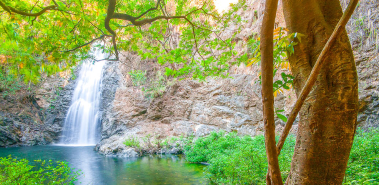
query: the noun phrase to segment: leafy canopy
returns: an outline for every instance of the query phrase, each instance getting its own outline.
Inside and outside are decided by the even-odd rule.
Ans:
[[[193,0],[143,0],[120,1],[112,0],[106,1],[98,0],[3,0],[0,3],[0,30],[4,30],[0,34],[0,72],[3,76],[10,75],[21,77],[27,82],[38,82],[43,73],[49,75],[66,70],[76,65],[79,61],[90,58],[94,59],[89,52],[91,45],[98,47],[111,55],[106,60],[119,60],[123,51],[131,51],[139,54],[144,58],[157,58],[160,64],[176,64],[166,69],[166,75],[179,76],[185,75],[203,79],[207,76],[215,76],[224,75],[231,64],[230,59],[234,57],[233,46],[230,42],[232,38],[222,39],[221,34],[232,24],[241,22],[241,18],[234,13],[238,10],[245,7],[244,1],[240,1],[227,12],[221,15],[217,11],[212,0],[197,1]]]

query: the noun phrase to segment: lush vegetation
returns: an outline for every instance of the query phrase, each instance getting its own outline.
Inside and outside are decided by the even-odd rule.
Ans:
[[[358,134],[355,136],[354,141],[350,155],[348,165],[346,172],[345,180],[346,184],[379,184],[379,129],[373,129],[365,133],[363,130],[358,129],[357,132]]]
[[[224,75],[233,62],[232,58],[237,58],[231,41],[235,34],[228,38],[223,39],[219,36],[230,25],[242,22],[240,16],[235,14],[236,11],[246,7],[244,0],[234,4],[230,10],[221,15],[215,8],[213,1],[163,0],[152,0],[144,1],[136,0],[125,2],[90,0],[72,0],[64,1],[60,0],[46,1],[6,0],[0,2],[0,30],[0,74],[8,78],[19,79],[27,83],[35,83],[39,81],[43,74],[51,75],[61,71],[68,70],[80,61],[93,57],[89,50],[91,46],[99,48],[111,55],[105,60],[118,60],[118,55],[123,51],[129,51],[137,53],[145,59],[158,59],[159,64],[172,64],[166,71],[167,75],[176,76],[187,75],[202,79],[208,76],[217,76]],[[115,12],[108,12],[108,7],[113,8]],[[180,33],[180,38],[175,36]],[[241,30],[237,29],[236,34]]]
[[[190,162],[206,162],[211,164],[204,169],[207,176],[213,183],[222,184],[265,184],[265,178],[267,171],[267,163],[264,140],[264,136],[259,136],[252,138],[247,136],[241,137],[234,133],[226,133],[222,131],[217,133],[215,132],[206,137],[201,137],[194,142],[190,142],[185,148],[186,159]],[[345,184],[379,184],[379,144],[379,130],[373,130],[366,132],[359,130],[355,138],[346,173]],[[289,136],[284,146],[280,155],[279,160],[282,175],[284,180],[288,176],[292,156],[294,151],[295,141],[295,136]]]
[[[66,162],[58,162],[54,163],[51,161],[47,161],[49,162],[38,160],[39,161],[34,161],[34,165],[30,165],[28,160],[24,159],[19,160],[13,158],[10,156],[8,157],[0,158],[0,180],[1,184],[8,185],[12,185],[16,184],[20,185],[41,184],[52,184],[56,185],[65,184],[72,184],[76,181],[79,174],[78,172],[74,172],[68,165]]]

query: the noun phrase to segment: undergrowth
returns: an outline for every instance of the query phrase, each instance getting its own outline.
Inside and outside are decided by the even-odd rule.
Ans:
[[[140,143],[138,139],[134,137],[130,137],[132,138],[129,138],[124,141],[124,145],[127,146],[136,148],[140,148]]]
[[[201,137],[194,142],[190,142],[185,146],[184,150],[187,160],[194,163],[203,162],[211,164],[205,168],[206,175],[212,183],[219,184],[265,184],[265,176],[267,172],[267,163],[264,140],[264,136],[257,136],[253,138],[246,136],[242,137],[234,133],[227,133],[221,131],[217,133],[215,132],[205,137]],[[351,152],[345,179],[343,184],[379,184],[379,130],[377,129],[368,132],[358,131],[354,141],[353,147]],[[290,170],[291,160],[294,152],[295,140],[295,136],[289,136],[286,141],[279,157],[279,163],[283,179],[286,179]]]
[[[77,179],[79,172],[73,172],[66,162],[58,162],[53,163],[52,161],[45,162],[47,161],[36,160],[34,165],[30,165],[28,160],[24,159],[15,159],[10,156],[8,157],[0,158],[0,184],[5,185],[12,185],[16,184],[20,185],[39,184],[50,184],[54,185],[73,184]]]
[[[4,97],[10,94],[14,94],[16,91],[20,90],[23,85],[24,85],[20,78],[14,75],[5,73],[0,68],[0,94],[1,92],[3,97]]]

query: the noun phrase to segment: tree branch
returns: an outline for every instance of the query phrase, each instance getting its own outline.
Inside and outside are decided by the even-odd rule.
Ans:
[[[8,6],[7,6],[1,1],[0,0],[0,5],[3,9],[11,14],[11,11]]]
[[[109,0],[107,15],[105,19],[105,28],[113,35],[112,40],[117,60],[118,58],[118,53],[116,43],[116,36],[117,36],[115,31],[111,29],[109,23],[111,19],[119,19],[123,20],[130,21],[132,25],[137,26],[143,26],[143,25],[151,23],[155,21],[165,19],[165,20],[176,19],[183,19],[187,21],[192,27],[192,31],[194,36],[195,46],[196,44],[196,50],[202,59],[204,57],[199,53],[198,48],[198,44],[196,40],[195,26],[196,28],[197,26],[190,21],[187,17],[189,15],[199,10],[202,10],[205,14],[210,15],[210,14],[206,12],[203,8],[204,7],[206,3],[203,4],[201,8],[196,9],[190,12],[185,15],[179,16],[174,16],[162,15],[151,18],[146,18],[138,21],[138,20],[149,12],[158,9],[161,2],[161,0],[158,0],[158,1],[155,7],[149,9],[138,16],[136,17],[123,13],[117,13],[113,12],[115,11],[116,0]],[[131,24],[127,25],[128,26]]]
[[[55,5],[48,6],[44,8],[39,12],[35,13],[29,13],[21,11],[11,7],[7,6],[1,1],[0,0],[0,5],[2,8],[10,13],[12,12],[22,15],[27,16],[31,16],[36,17],[41,15],[47,11],[50,10],[56,10],[57,8],[57,6]]]
[[[148,10],[144,12],[140,15],[137,17],[135,17],[135,21],[136,20],[142,17],[151,11],[156,10],[157,10],[159,5],[161,1],[162,0],[158,0],[156,6],[156,7],[148,9]]]
[[[112,35],[112,41],[115,52],[116,58],[117,61],[119,59],[118,54],[118,52],[116,42],[116,36],[117,36],[115,31],[111,29],[109,23],[112,18],[112,17],[114,14],[116,2],[116,0],[109,0],[108,8],[107,11],[107,15],[105,19],[105,27],[109,33],[110,32]]]
[[[268,177],[265,182],[270,185],[272,180],[273,185],[281,185],[283,184],[281,175],[279,167],[278,159],[275,142],[275,132],[274,109],[273,82],[273,38],[274,26],[278,2],[278,0],[266,0],[265,6],[265,10],[262,24],[261,33],[261,60],[262,92],[263,114],[264,118],[265,138],[266,153],[268,161],[268,171],[270,172],[271,180]]]
[[[76,47],[72,49],[64,51],[64,52],[68,52],[75,51],[75,50],[88,45],[93,43],[94,41],[102,39],[105,37],[113,37],[110,35],[101,35],[101,36],[94,39],[82,45]]]
[[[75,25],[70,32],[71,34],[74,30],[75,32],[75,30],[78,25],[82,20],[81,18],[77,23],[76,25],[75,23]]]

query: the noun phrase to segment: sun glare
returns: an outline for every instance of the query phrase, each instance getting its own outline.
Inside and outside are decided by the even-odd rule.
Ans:
[[[216,8],[220,13],[224,11],[227,11],[229,8],[230,3],[236,3],[239,1],[237,0],[214,0],[214,1]]]

